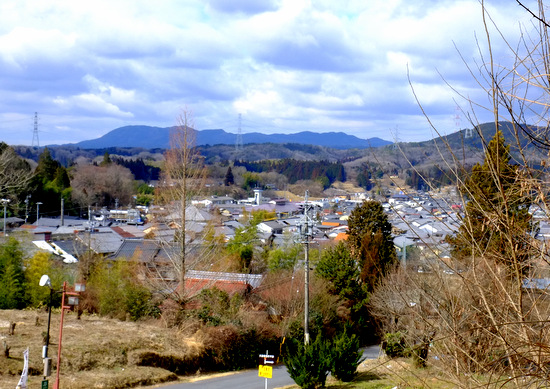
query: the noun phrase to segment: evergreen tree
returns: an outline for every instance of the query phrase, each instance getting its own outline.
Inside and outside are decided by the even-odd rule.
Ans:
[[[319,335],[312,343],[306,345],[295,339],[291,339],[292,345],[291,350],[284,359],[288,371],[290,376],[301,389],[312,389],[321,388],[325,386],[326,379],[331,367],[331,358],[330,349],[326,340]]]
[[[0,247],[0,309],[15,309],[24,307],[24,293],[25,287],[24,283],[23,262],[23,253],[20,248],[18,241],[14,238],[10,237],[7,243]]]
[[[104,154],[103,160],[102,161],[100,165],[101,166],[106,166],[110,165],[112,161],[111,160],[109,153],[106,151]]]
[[[328,293],[339,297],[339,305],[340,317],[344,322],[344,326],[349,326],[364,340],[371,336],[369,333],[370,327],[370,315],[368,311],[369,292],[368,285],[361,280],[361,264],[352,256],[347,244],[340,242],[338,245],[325,249],[315,269],[315,274],[327,281]],[[350,312],[347,316],[342,315],[343,312]]]
[[[39,157],[37,166],[35,172],[35,174],[41,178],[44,182],[53,181],[55,177],[56,171],[60,164],[52,158],[51,154],[48,148],[46,147]]]
[[[364,201],[361,205],[357,207],[352,211],[348,220],[348,242],[351,252],[352,257],[358,261],[360,268],[360,279],[366,286],[369,292],[373,290],[379,279],[385,275],[396,259],[396,255],[391,232],[392,227],[380,202],[374,201]]]
[[[225,186],[229,186],[234,184],[234,177],[232,171],[231,166],[229,166],[226,173],[224,181]]]
[[[360,270],[358,262],[352,256],[346,244],[339,242],[336,246],[327,248],[323,253],[315,269],[316,274],[329,282],[328,286],[330,294],[337,295],[343,299],[353,301],[362,300],[366,298],[366,292],[362,287],[360,277]]]
[[[486,147],[484,161],[475,165],[469,177],[464,180],[464,184],[460,188],[461,192],[468,200],[465,209],[464,219],[456,236],[448,239],[452,247],[452,252],[456,258],[476,257],[482,255],[492,257],[498,262],[513,266],[515,270],[523,274],[527,269],[527,261],[530,256],[531,246],[529,242],[530,236],[534,229],[531,216],[528,211],[532,201],[531,194],[523,189],[525,180],[519,166],[511,163],[510,146],[506,144],[502,131],[498,131]]]
[[[353,332],[350,336],[352,329],[346,326],[345,330],[335,337],[330,348],[331,352],[331,371],[333,376],[339,380],[345,382],[349,382],[353,380],[357,374],[357,367],[363,360],[359,339]]]

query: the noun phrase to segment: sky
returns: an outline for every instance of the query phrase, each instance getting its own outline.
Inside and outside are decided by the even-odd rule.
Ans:
[[[103,0],[85,1],[63,0],[5,0],[0,3],[0,140],[12,145],[33,145],[34,119],[36,111],[39,145],[72,143],[97,138],[116,128],[128,125],[174,126],[183,111],[191,113],[195,129],[223,129],[229,132],[294,133],[302,131],[343,132],[365,139],[376,137],[391,141],[423,141],[437,136],[429,122],[444,135],[469,126],[466,117],[469,106],[459,93],[484,106],[488,99],[467,68],[480,62],[477,41],[483,51],[485,46],[481,7],[478,0],[155,0]],[[487,0],[486,5],[490,15],[502,33],[514,40],[518,35],[518,22],[528,25],[533,22],[514,0]],[[494,42],[493,49],[505,62],[507,54],[503,43]],[[481,122],[492,120],[490,113],[481,111],[476,114]]]

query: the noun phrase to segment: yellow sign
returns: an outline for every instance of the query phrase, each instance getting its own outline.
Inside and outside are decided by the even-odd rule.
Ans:
[[[264,365],[259,365],[259,377],[270,378],[271,380],[272,376],[272,366]]]

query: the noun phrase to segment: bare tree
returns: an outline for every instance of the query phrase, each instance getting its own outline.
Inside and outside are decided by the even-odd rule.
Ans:
[[[100,206],[108,206],[115,202],[117,198],[119,203],[125,205],[131,205],[132,196],[134,189],[134,178],[129,169],[119,165],[114,164],[110,164],[105,166],[83,165],[77,167],[72,173],[71,185],[73,189],[72,196],[74,200],[84,206],[92,205],[96,204]]]
[[[193,197],[198,196],[202,191],[206,174],[204,162],[195,146],[196,132],[193,127],[192,114],[187,110],[183,110],[178,119],[178,124],[172,131],[170,135],[170,149],[166,152],[161,182],[158,195],[159,200],[170,209],[169,221],[178,226],[173,241],[169,244],[172,248],[175,244],[175,250],[168,250],[170,261],[175,272],[179,288],[175,290],[173,296],[178,303],[184,304],[186,300],[185,279],[191,246],[190,237],[186,229],[187,211]]]
[[[481,9],[486,28],[487,51],[480,50],[481,64],[472,73],[491,101],[490,107],[480,107],[494,113],[494,133],[493,144],[476,119],[475,110],[481,106],[464,96],[472,109],[468,116],[485,149],[485,161],[470,170],[444,139],[435,143],[446,156],[445,163],[454,176],[463,204],[467,204],[461,217],[462,227],[453,243],[455,249],[451,258],[436,255],[438,251],[426,243],[427,250],[434,254],[435,260],[430,270],[420,273],[403,268],[385,280],[372,298],[373,308],[384,324],[384,332],[400,334],[413,354],[428,343],[433,357],[425,360],[439,371],[440,377],[458,387],[501,387],[507,385],[518,387],[545,387],[550,373],[550,314],[548,309],[550,301],[550,263],[545,239],[537,236],[537,223],[530,218],[535,213],[547,222],[549,218],[547,157],[541,157],[540,150],[550,149],[547,135],[550,124],[548,113],[550,51],[544,1],[538,1],[536,10],[527,8],[521,1],[516,2],[529,12],[537,28],[531,36],[522,29],[518,44],[512,44],[500,33],[481,0]],[[495,36],[502,40],[514,59],[512,64],[496,64],[491,48]],[[510,156],[506,147],[497,147],[501,129],[510,145]]]
[[[18,157],[14,150],[5,143],[0,143],[0,195],[3,197],[14,197],[22,190],[28,186],[33,176],[33,173],[31,168],[27,162]]]

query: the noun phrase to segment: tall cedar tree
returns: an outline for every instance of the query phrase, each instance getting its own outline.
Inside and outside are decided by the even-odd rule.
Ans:
[[[510,146],[506,145],[504,137],[501,131],[497,131],[485,150],[485,156],[483,164],[477,164],[473,167],[471,175],[466,179],[460,189],[463,195],[469,200],[466,204],[464,218],[456,236],[449,239],[454,256],[459,259],[472,258],[484,255],[508,266],[510,271],[518,276],[527,272],[527,261],[530,256],[530,234],[533,230],[532,218],[528,211],[532,200],[529,193],[524,188],[525,179],[519,166],[510,163]]]
[[[234,184],[234,176],[232,172],[231,166],[229,166],[226,173],[224,181],[225,186],[229,186]]]
[[[387,272],[396,261],[396,255],[391,234],[392,227],[380,202],[374,201],[364,201],[361,205],[357,207],[352,211],[348,220],[348,241],[352,255],[358,262],[360,267],[360,279],[365,285],[368,291],[371,292],[380,280]]]

